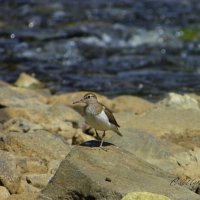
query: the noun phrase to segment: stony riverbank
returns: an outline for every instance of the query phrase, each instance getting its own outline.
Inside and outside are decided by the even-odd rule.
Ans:
[[[106,136],[106,142],[114,144],[105,146],[103,150],[98,148],[94,133],[84,122],[82,115],[82,107],[73,107],[72,102],[85,92],[68,93],[57,95],[51,95],[50,91],[41,83],[23,73],[14,86],[0,81],[0,183],[0,200],[7,200],[64,199],[120,199],[133,191],[129,196],[142,196],[145,200],[153,196],[158,199],[184,200],[188,199],[195,200],[199,199],[200,175],[200,96],[193,94],[186,94],[182,95],[171,93],[160,102],[152,103],[136,96],[119,96],[112,99],[99,95],[99,100],[112,110],[121,127],[120,129],[124,136],[122,138],[109,131]],[[83,145],[78,145],[87,141],[91,141]]]

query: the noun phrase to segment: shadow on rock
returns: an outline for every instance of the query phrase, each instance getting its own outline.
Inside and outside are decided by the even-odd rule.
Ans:
[[[100,147],[100,145],[101,141],[95,140],[89,140],[91,141],[87,141],[81,144],[80,145],[80,146],[95,147]],[[103,142],[103,143],[102,147],[114,145],[111,143],[107,142]]]

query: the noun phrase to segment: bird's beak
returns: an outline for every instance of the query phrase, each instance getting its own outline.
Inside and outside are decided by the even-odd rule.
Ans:
[[[73,104],[76,104],[84,102],[83,101],[83,99],[79,99],[79,100],[73,102]]]

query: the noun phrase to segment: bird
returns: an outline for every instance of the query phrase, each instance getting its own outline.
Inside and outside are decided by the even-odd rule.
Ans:
[[[97,96],[93,93],[86,93],[81,99],[74,102],[72,103],[75,104],[82,103],[86,104],[84,108],[84,116],[87,124],[94,128],[97,135],[98,136],[99,136],[97,130],[102,131],[103,131],[103,134],[101,140],[100,147],[102,147],[105,135],[105,131],[110,130],[114,131],[116,133],[120,136],[122,136],[118,128],[120,127],[112,113],[107,107],[98,101]]]

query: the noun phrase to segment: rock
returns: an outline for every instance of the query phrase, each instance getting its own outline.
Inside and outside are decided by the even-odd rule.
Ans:
[[[6,187],[0,186],[0,200],[6,200],[10,195],[10,194]]]
[[[48,170],[46,164],[43,160],[35,158],[31,158],[27,157],[29,158],[23,158],[19,159],[17,165],[20,167],[21,171],[21,172],[26,173],[30,172],[35,173],[47,173]]]
[[[60,104],[53,104],[55,105],[51,105],[48,110],[49,114],[52,119],[51,121],[52,123],[58,119],[63,121],[67,121],[74,122],[83,121],[83,119],[79,113],[78,113],[68,106],[67,106]]]
[[[44,84],[32,76],[29,75],[25,73],[21,73],[16,82],[15,83],[16,86],[19,87],[25,88],[36,89],[44,88]]]
[[[130,128],[134,128],[146,131],[151,133],[160,138],[169,138],[173,140],[177,137],[184,136],[182,137],[188,136],[192,136],[199,135],[200,127],[200,111],[196,109],[181,109],[169,107],[162,107],[162,106],[150,110],[140,115],[136,115],[131,112],[124,112],[116,113],[115,116],[118,122],[121,126],[122,127]]]
[[[161,103],[161,104],[165,104],[166,106],[178,108],[185,109],[199,109],[199,105],[197,100],[186,94],[182,95],[174,93],[169,93],[167,98],[164,99]]]
[[[28,156],[33,158],[37,158],[44,159],[48,161],[52,159],[62,159],[69,153],[70,149],[70,147],[60,138],[46,131],[38,130],[39,131],[30,132],[26,133],[14,132],[7,133],[6,135],[1,138],[1,143],[0,148],[2,146],[5,150],[14,152],[22,156]]]
[[[74,123],[78,124],[78,126],[84,123],[83,118],[75,111],[71,108],[60,104],[50,105],[43,104],[38,105],[33,103],[31,106],[27,107],[15,107],[5,108],[4,111],[9,118],[13,119],[13,118],[17,119],[22,118],[29,121],[29,123],[34,123],[35,125],[31,125],[37,129],[43,129],[47,130],[51,132],[67,131],[71,135],[71,139],[72,138],[75,132],[75,130],[72,123]],[[25,122],[24,122],[24,123],[29,124]],[[69,122],[71,123],[66,123]]]
[[[198,102],[199,108],[200,106],[200,96],[198,94],[192,93],[188,93],[190,94],[186,94],[188,95],[193,99],[194,99]]]
[[[74,136],[78,133],[77,132],[79,129],[73,127],[74,125],[74,123],[72,122],[64,122],[59,124],[59,128],[57,129],[56,134],[64,138],[67,143],[68,144],[72,145]]]
[[[107,141],[113,143],[113,144],[130,152],[133,153],[139,157],[143,157],[144,159],[153,158],[163,158],[165,159],[171,155],[170,148],[168,148],[168,146],[164,144],[152,135],[144,131],[136,129],[130,128],[122,128],[119,130],[123,133],[123,137],[120,137],[116,134],[112,134],[112,137],[105,141]]]
[[[183,177],[184,176],[189,178],[193,180],[200,176],[199,167],[199,159],[198,159],[200,156],[200,150],[199,148],[195,148],[195,149],[187,151],[178,152],[174,154],[175,159],[176,157],[176,162],[177,162],[179,166],[174,173],[175,174],[179,177]],[[196,187],[193,187],[194,192],[195,191],[194,188]],[[187,187],[190,188],[191,190],[191,187]],[[186,185],[189,186],[189,185],[190,184]],[[199,186],[198,184],[197,186]]]
[[[12,195],[7,199],[5,200],[36,200],[37,194],[38,193],[24,193],[20,194]]]
[[[115,111],[118,112],[122,112],[131,111],[137,114],[143,113],[144,112],[154,107],[154,104],[149,102],[149,101],[143,99],[138,97],[126,95],[122,95],[124,96],[119,96],[113,99],[113,101],[115,105]]]
[[[8,152],[2,151],[0,151],[0,179],[1,185],[6,187],[9,191],[11,193],[15,193],[18,191],[20,184],[20,174],[18,169],[17,168],[16,160],[14,155]]]
[[[176,153],[175,156],[179,165],[183,167],[185,167],[191,163],[192,162],[191,157],[188,152],[179,152],[181,153]]]
[[[195,158],[196,162],[197,160],[198,165],[200,165],[200,148],[196,147],[191,151],[191,153]]]
[[[11,118],[10,120],[6,121],[3,125],[2,130],[4,133],[15,132],[28,132],[32,130],[39,130],[44,129],[42,128],[44,127],[39,124],[35,124],[23,118]]]
[[[70,153],[62,162],[54,177],[51,180],[45,189],[38,195],[38,200],[42,200],[46,199],[50,200],[67,199],[77,199],[116,200],[120,199],[129,192],[144,191],[161,194],[175,200],[198,200],[199,196],[185,188],[180,186],[171,186],[170,183],[174,177],[164,172],[160,169],[139,159],[134,155],[114,146],[108,146],[103,149],[84,146],[77,146],[72,149]]]
[[[171,200],[167,197],[162,195],[146,192],[133,192],[129,193],[121,199],[124,200]]]
[[[77,144],[75,145],[83,143],[87,141],[94,140],[94,137],[86,134],[85,133],[84,134],[82,130],[78,129],[77,129],[76,133],[74,135],[73,140],[73,144]]]
[[[199,160],[200,152],[199,147],[189,151],[181,146],[171,143],[155,137],[151,134],[144,131],[139,130],[131,128],[121,129],[122,134],[123,132],[123,138],[113,133],[111,138],[105,139],[105,141],[109,142],[134,154],[138,157],[148,162],[157,166],[162,169],[171,173],[177,176],[186,176],[194,179],[199,176],[199,169],[198,171],[199,164]]]
[[[32,106],[34,103],[35,107],[36,105],[40,106],[42,103],[42,105],[47,102],[47,97],[44,95],[42,95],[38,92],[37,91],[28,89],[15,87],[10,85],[3,82],[0,82],[0,102],[2,106],[11,107],[25,107]]]
[[[171,172],[177,168],[178,167],[176,159],[174,157],[174,152],[180,151],[183,149],[182,148],[174,146],[165,142],[165,143],[152,135],[144,131],[131,128],[123,128],[119,130],[123,133],[123,137],[120,137],[116,134],[112,134],[112,137],[104,140],[108,142],[109,142],[119,147],[124,149],[142,159],[150,163],[154,164],[163,169],[169,172]]]
[[[61,162],[61,160],[51,160],[48,164],[48,172],[49,174],[53,174],[54,175],[58,168]]]
[[[164,43],[164,39],[163,36],[158,33],[158,31],[152,30],[146,30],[148,31],[141,29],[137,29],[134,34],[133,33],[131,37],[130,37],[128,41],[129,45],[133,46],[134,47],[141,46],[145,44],[152,45],[158,44],[162,44]],[[168,35],[169,38],[170,36],[170,38],[173,36]]]
[[[180,176],[187,176],[191,178],[199,177],[200,174],[198,168],[198,153],[194,154],[190,152],[200,145],[200,109],[184,109],[176,108],[175,106],[171,107],[167,107],[162,105],[158,105],[158,107],[150,110],[146,112],[139,115],[136,115],[131,112],[124,112],[116,113],[115,115],[119,124],[121,125],[122,135],[123,133],[123,127],[141,130],[150,134],[157,140],[157,139],[161,142],[166,144],[164,148],[160,146],[160,149],[156,150],[156,143],[152,142],[152,138],[147,139],[148,137],[142,141],[138,140],[137,137],[135,138],[129,134],[128,135],[132,145],[130,147],[129,142],[126,138],[126,135],[124,143],[122,143],[123,139],[118,141],[118,137],[113,135],[116,138],[110,142],[123,147],[129,151],[132,149],[136,148],[135,154],[151,163],[156,165],[160,167],[165,170],[169,171],[175,175]],[[159,158],[162,150],[169,152],[172,155],[165,159]],[[138,141],[138,144],[141,144],[141,147],[138,153],[138,147],[134,140]],[[143,151],[142,145],[148,146],[149,150]],[[151,150],[154,157],[146,158],[151,154]],[[149,143],[144,144],[144,142],[149,140]],[[141,139],[143,136],[141,134]]]
[[[20,189],[19,189],[18,193],[36,193],[40,191],[41,189],[38,188],[33,186],[34,185],[32,185],[28,183],[27,182],[26,180],[22,180],[20,185]]]
[[[40,188],[40,189],[45,187],[47,185],[49,181],[52,177],[52,175],[48,174],[25,174],[25,175],[27,182],[35,187]]]

